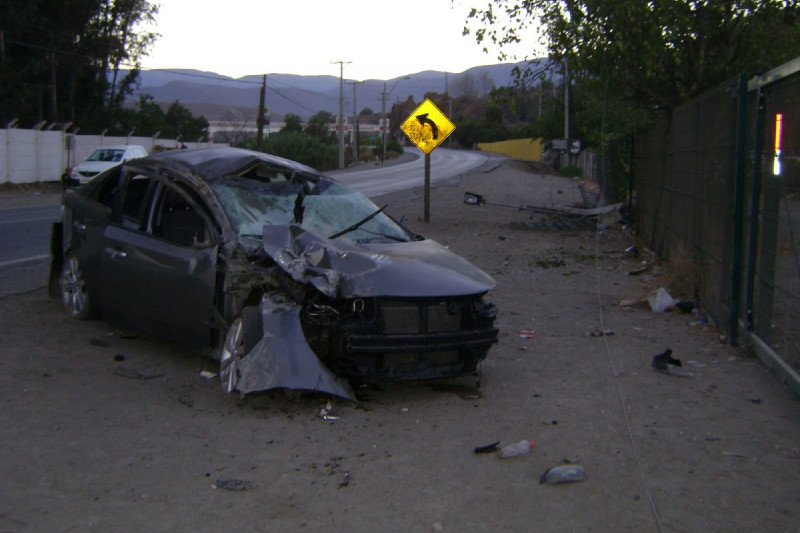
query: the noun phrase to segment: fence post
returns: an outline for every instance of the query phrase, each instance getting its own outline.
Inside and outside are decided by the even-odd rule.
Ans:
[[[744,201],[747,131],[747,78],[746,74],[740,74],[738,83],[736,144],[735,149],[736,157],[734,191],[733,251],[732,249],[731,292],[729,326],[729,335],[730,345],[738,346],[739,328],[739,318],[741,302],[741,272],[743,256]]]

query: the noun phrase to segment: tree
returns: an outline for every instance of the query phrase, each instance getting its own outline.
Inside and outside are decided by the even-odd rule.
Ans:
[[[302,122],[301,117],[295,114],[290,113],[285,116],[284,121],[285,125],[280,131],[281,133],[288,132],[302,132]]]
[[[336,122],[336,117],[331,113],[327,111],[320,111],[312,116],[309,120],[304,131],[308,134],[316,137],[322,140],[329,141],[333,140],[335,136],[333,135],[328,126]]]
[[[800,3],[796,0],[666,0],[650,2],[632,2],[626,0],[531,0],[524,2],[497,0],[484,9],[472,9],[468,16],[465,34],[473,34],[479,43],[491,42],[501,47],[509,43],[522,41],[524,32],[537,24],[543,26],[550,57],[556,61],[568,60],[570,70],[591,81],[600,92],[628,102],[639,108],[672,108],[741,73],[762,71],[782,64],[797,55],[797,36],[800,32]]]
[[[191,112],[177,101],[169,105],[165,114],[164,125],[162,133],[165,137],[196,141],[208,136],[208,122],[204,116],[194,117]]]
[[[85,131],[102,131],[111,123],[123,120],[122,101],[129,95],[138,79],[138,62],[155,40],[155,34],[138,30],[142,24],[153,21],[158,7],[143,0],[5,0],[0,7],[0,120],[18,118],[21,124],[29,124],[43,120],[54,122],[74,121]]]

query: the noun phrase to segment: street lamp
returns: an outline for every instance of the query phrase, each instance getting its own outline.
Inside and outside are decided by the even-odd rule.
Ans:
[[[381,163],[384,163],[386,152],[386,132],[387,128],[386,121],[386,100],[388,96],[394,89],[401,80],[410,79],[410,76],[405,76],[396,80],[389,91],[386,90],[387,84],[384,80],[384,87],[382,95],[381,127],[382,135],[382,148]]]

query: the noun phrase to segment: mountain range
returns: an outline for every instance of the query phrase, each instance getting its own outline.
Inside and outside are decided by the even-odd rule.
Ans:
[[[165,70],[144,70],[140,72],[140,87],[129,97],[129,102],[138,102],[140,95],[150,95],[155,102],[165,106],[177,101],[197,116],[203,115],[208,121],[254,121],[257,113],[263,76],[247,76],[235,79],[214,73],[185,69]],[[407,100],[409,96],[420,103],[428,92],[476,96],[488,94],[494,88],[514,84],[514,66],[526,67],[528,62],[478,66],[459,73],[448,73],[437,71],[424,71],[393,79],[354,81],[345,79],[342,85],[344,115],[350,116],[367,108],[379,114],[382,106],[382,94],[386,91],[386,108],[388,112],[394,102]],[[326,111],[338,116],[340,101],[340,77],[325,75],[308,76],[288,74],[268,74],[266,80],[265,103],[272,120],[279,121],[288,113],[300,116],[304,121],[320,111]]]

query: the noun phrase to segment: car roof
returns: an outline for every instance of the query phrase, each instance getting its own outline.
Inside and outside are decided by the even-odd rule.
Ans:
[[[319,172],[308,166],[283,158],[259,152],[237,148],[227,147],[212,147],[195,149],[176,149],[158,153],[136,160],[135,165],[147,166],[152,165],[169,169],[178,172],[195,174],[208,182],[220,177],[241,173],[259,164],[266,164],[293,172],[322,176]]]
[[[131,148],[144,148],[143,146],[139,145],[104,145],[96,148],[94,151],[99,150],[112,149],[125,150]]]

